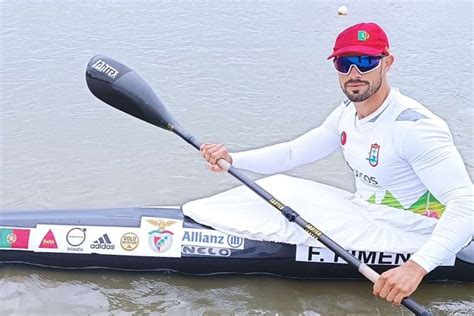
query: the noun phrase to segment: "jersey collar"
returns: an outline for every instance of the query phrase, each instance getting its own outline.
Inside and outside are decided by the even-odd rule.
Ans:
[[[375,111],[369,115],[361,119],[357,119],[357,112],[356,114],[354,120],[355,118],[355,125],[358,127],[362,127],[367,125],[370,123],[375,123],[377,120],[384,112],[386,110],[393,99],[396,93],[396,89],[392,88],[390,88],[390,90],[389,94],[385,100],[379,108]]]

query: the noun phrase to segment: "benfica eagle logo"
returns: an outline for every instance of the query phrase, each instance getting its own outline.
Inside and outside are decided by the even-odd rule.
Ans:
[[[148,240],[150,248],[157,253],[161,253],[165,252],[171,248],[173,241],[173,237],[174,233],[166,229],[167,226],[173,225],[177,221],[169,220],[151,220],[147,220],[151,225],[159,227],[158,229],[148,232],[149,236]]]

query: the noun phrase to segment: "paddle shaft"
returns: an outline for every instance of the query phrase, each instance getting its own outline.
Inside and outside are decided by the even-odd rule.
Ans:
[[[310,235],[318,240],[324,245],[348,263],[358,269],[358,271],[374,284],[380,276],[377,272],[351,254],[313,225],[302,218],[298,213],[288,206],[285,205],[274,197],[268,192],[236,168],[223,159],[220,159],[217,163],[221,168],[225,170],[240,181],[283,214],[289,221],[295,223],[306,231]],[[183,129],[181,126],[173,126],[169,129],[179,136],[199,151],[202,143],[196,138]],[[411,311],[417,315],[431,315],[431,313],[412,299],[408,297],[403,299],[401,303]]]

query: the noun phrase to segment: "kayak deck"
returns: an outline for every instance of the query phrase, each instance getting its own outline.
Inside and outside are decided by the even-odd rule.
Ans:
[[[252,240],[225,234],[200,224],[185,216],[179,207],[147,207],[143,208],[119,208],[95,210],[13,211],[3,211],[0,220],[0,264],[25,264],[64,269],[112,269],[119,270],[175,272],[194,275],[236,274],[267,274],[286,277],[312,279],[364,279],[357,270],[345,263],[328,249]],[[474,265],[457,259],[453,266],[441,266],[427,275],[426,280],[437,281],[474,281]],[[368,264],[380,273],[402,263],[408,259],[408,255],[372,252],[352,252],[362,261]]]

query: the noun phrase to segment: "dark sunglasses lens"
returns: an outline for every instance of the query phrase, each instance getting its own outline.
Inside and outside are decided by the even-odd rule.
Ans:
[[[337,71],[347,74],[349,72],[351,65],[355,65],[361,73],[364,73],[372,70],[377,67],[380,61],[380,57],[376,56],[347,56],[343,57],[336,58],[335,63],[335,67]]]
[[[345,74],[349,72],[350,68],[353,63],[352,58],[354,57],[339,57],[335,59],[334,63],[336,70],[340,72]]]
[[[367,56],[362,56],[360,60],[360,64],[357,65],[357,66],[362,73],[367,72],[373,69],[379,65],[380,59],[379,57]]]

